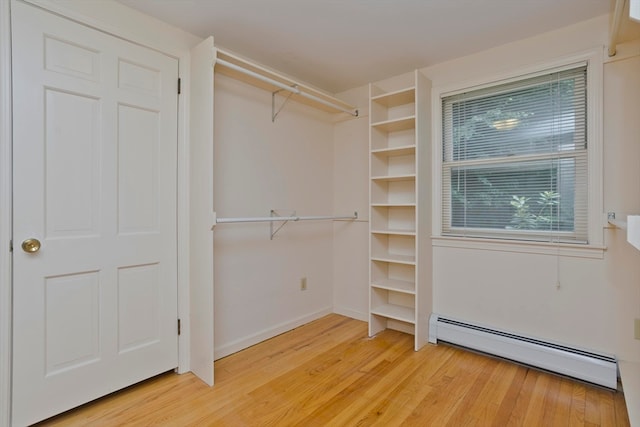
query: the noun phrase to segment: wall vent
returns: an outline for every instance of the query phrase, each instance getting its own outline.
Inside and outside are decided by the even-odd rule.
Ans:
[[[521,363],[596,384],[613,389],[617,389],[617,362],[615,357],[582,350],[519,335],[432,314],[430,318],[429,341],[434,344],[439,341],[446,342],[501,357]]]

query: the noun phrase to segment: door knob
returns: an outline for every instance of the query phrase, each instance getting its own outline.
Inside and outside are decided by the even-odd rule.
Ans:
[[[41,244],[39,240],[34,238],[30,238],[23,241],[21,246],[22,246],[23,251],[27,252],[28,253],[33,253],[38,252],[41,246]]]

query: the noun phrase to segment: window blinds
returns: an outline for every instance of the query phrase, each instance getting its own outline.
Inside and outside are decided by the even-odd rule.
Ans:
[[[587,242],[587,190],[586,75],[586,64],[575,68],[442,98],[443,124],[442,193],[442,235],[487,237],[560,242]]]

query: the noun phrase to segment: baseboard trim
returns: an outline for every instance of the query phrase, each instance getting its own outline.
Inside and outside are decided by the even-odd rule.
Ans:
[[[237,352],[268,339],[289,331],[326,315],[333,313],[331,306],[307,315],[299,317],[263,330],[251,335],[220,346],[214,344],[214,361]]]
[[[352,318],[358,320],[366,322],[368,321],[368,317],[367,313],[364,313],[349,309],[348,308],[334,307],[333,312],[333,313],[341,315]]]
[[[631,427],[640,427],[640,408],[637,403],[640,402],[640,362],[632,362],[620,360],[618,363],[621,377],[623,391],[626,403],[630,423]]]

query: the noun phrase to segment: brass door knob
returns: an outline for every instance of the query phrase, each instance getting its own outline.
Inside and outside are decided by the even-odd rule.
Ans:
[[[41,244],[39,240],[34,238],[30,238],[23,241],[21,246],[23,250],[24,251],[28,253],[34,253],[38,252],[41,247]]]

